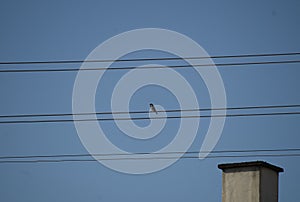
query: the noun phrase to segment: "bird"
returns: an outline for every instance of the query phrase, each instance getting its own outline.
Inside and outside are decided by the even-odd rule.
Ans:
[[[150,109],[151,111],[156,113],[157,115],[157,111],[152,103],[150,103]]]

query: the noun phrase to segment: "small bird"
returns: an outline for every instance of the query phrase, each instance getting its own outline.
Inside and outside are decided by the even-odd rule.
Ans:
[[[151,111],[156,113],[157,115],[157,111],[152,103],[150,103],[150,107]]]

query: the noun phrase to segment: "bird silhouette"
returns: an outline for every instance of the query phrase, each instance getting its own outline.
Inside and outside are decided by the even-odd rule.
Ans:
[[[157,115],[157,111],[152,103],[150,103],[150,109],[151,111],[156,113]]]

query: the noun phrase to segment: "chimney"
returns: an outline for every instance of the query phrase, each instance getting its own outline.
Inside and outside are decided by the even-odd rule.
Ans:
[[[218,168],[223,170],[222,177],[222,202],[278,202],[278,172],[284,172],[282,168],[275,166],[263,161],[257,161],[253,162],[232,163],[226,164],[219,164]]]

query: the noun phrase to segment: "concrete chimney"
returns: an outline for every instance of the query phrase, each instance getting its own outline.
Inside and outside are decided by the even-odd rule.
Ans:
[[[278,202],[278,172],[284,172],[282,168],[278,167],[262,161],[257,161],[253,162],[232,163],[226,164],[219,164],[218,168],[223,170],[222,177],[222,202]]]

